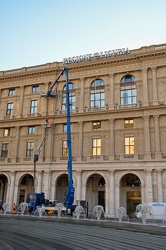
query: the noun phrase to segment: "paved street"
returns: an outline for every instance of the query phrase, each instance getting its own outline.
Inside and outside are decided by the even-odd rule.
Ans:
[[[24,250],[28,249],[33,250],[72,250],[93,250],[91,249],[100,250],[105,250],[109,249],[111,250],[122,249],[144,250],[148,249],[151,250],[155,249],[162,250],[166,250],[166,227],[150,227],[142,226],[137,230],[137,226],[132,228],[129,224],[124,225],[121,223],[93,222],[84,221],[83,223],[71,219],[67,220],[63,220],[42,218],[24,218],[20,216],[8,216],[10,217],[0,216],[0,250]],[[121,228],[118,224],[122,224]]]

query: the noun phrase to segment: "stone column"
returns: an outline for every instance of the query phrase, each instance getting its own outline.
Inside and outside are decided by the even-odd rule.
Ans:
[[[44,189],[45,197],[46,199],[50,199],[50,194],[51,180],[51,171],[47,170],[44,171],[43,179]]]
[[[83,122],[82,121],[78,123],[79,127],[79,150],[80,160],[82,160],[83,154]]]
[[[114,96],[115,95],[114,88],[114,74],[110,74],[109,77],[110,75],[110,104],[109,102],[110,109],[114,109],[114,101],[115,103]],[[108,99],[109,101],[109,98]]]
[[[147,68],[143,68],[145,69],[142,69],[142,79],[143,93],[143,106],[149,106],[149,102],[148,91],[147,76]]]
[[[42,192],[42,171],[37,171],[37,176],[38,180],[37,185],[38,183],[37,188],[37,192],[40,193]]]
[[[114,119],[110,119],[110,140],[109,138],[110,144],[110,160],[114,160],[115,148],[115,142],[114,135],[115,137],[114,132]]]
[[[149,121],[149,116],[145,116],[144,119],[144,136],[145,152],[145,159],[151,159],[150,143],[150,136]]]
[[[145,203],[146,203],[145,190],[145,185],[141,183],[141,196],[142,204]]]
[[[14,199],[14,193],[15,189],[14,191],[15,183],[15,171],[11,171],[10,174],[11,172],[11,178],[10,189],[9,202],[11,202],[13,205]]]
[[[153,88],[153,105],[158,105],[158,92],[157,88],[156,75],[156,67],[152,67],[152,74]]]
[[[82,112],[83,112],[84,107],[84,103],[85,91],[85,78],[81,78],[80,80],[81,82],[80,99],[79,111]]]
[[[108,212],[111,217],[114,217],[115,213],[115,170],[109,170],[109,181],[110,185],[109,190],[109,212]]]
[[[162,204],[163,200],[163,185],[162,174],[162,170],[160,169],[158,170],[157,171],[157,175],[158,189],[158,202],[161,202]]]
[[[161,153],[160,142],[160,138],[159,123],[159,116],[157,115],[154,116],[155,130],[155,158],[157,159],[161,159]]]
[[[153,201],[153,197],[152,182],[152,170],[146,170],[146,203],[154,202]]]
[[[55,200],[56,191],[55,178],[55,174],[52,170],[51,174],[51,178],[50,193],[50,199]]]
[[[81,192],[82,194],[81,190],[82,192],[81,187],[82,189],[82,171],[80,170],[78,170],[76,171],[77,175],[77,188],[76,197],[76,201],[81,201],[81,196],[82,198]]]

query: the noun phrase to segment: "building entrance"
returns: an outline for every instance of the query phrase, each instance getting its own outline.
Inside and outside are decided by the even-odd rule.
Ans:
[[[137,205],[141,203],[141,183],[139,177],[134,174],[129,173],[129,174],[124,175],[121,180],[121,189],[120,194],[121,198],[120,201],[120,206],[125,207],[128,215],[131,219],[132,217],[133,219],[136,208]]]
[[[141,203],[141,195],[139,191],[128,191],[127,194],[127,213],[130,218],[133,218],[134,217],[135,209],[136,211],[136,206]]]

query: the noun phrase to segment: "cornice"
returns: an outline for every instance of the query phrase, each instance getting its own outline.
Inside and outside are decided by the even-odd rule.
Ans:
[[[131,51],[131,54],[114,57],[109,58],[97,59],[93,61],[89,61],[77,63],[66,64],[66,65],[61,62],[48,63],[44,65],[40,65],[31,67],[26,67],[18,69],[5,71],[0,71],[0,82],[6,81],[9,80],[9,81],[22,79],[26,78],[30,78],[42,76],[54,75],[58,75],[60,71],[63,67],[68,67],[71,73],[76,73],[82,71],[90,70],[94,70],[98,68],[104,68],[121,66],[123,65],[135,63],[145,63],[155,59],[161,59],[166,58],[166,50],[152,50],[154,51],[150,51],[142,53]]]

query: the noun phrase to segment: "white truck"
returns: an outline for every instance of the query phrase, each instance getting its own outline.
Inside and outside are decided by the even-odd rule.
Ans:
[[[148,203],[148,205],[150,208],[147,213],[146,215],[146,219],[149,219],[164,220],[162,221],[166,220],[166,203],[154,202],[150,202],[152,203]],[[137,211],[136,212],[136,216],[137,218],[141,218],[142,217],[142,213]]]

